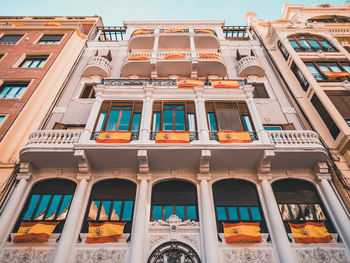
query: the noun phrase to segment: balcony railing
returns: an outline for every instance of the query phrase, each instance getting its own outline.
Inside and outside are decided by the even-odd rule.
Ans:
[[[106,26],[102,27],[98,27],[98,31],[100,32],[99,39],[99,41],[103,41],[101,42],[108,41],[117,41],[124,40],[126,31],[126,28],[122,26]]]
[[[238,75],[240,76],[255,75],[260,76],[264,76],[264,70],[257,57],[253,56],[247,56],[242,58],[241,58],[238,63]]]
[[[223,31],[225,38],[232,39],[248,39],[248,30],[251,28],[247,26],[223,26]]]
[[[209,139],[211,140],[215,140],[219,142],[219,138],[218,133],[217,131],[213,132],[215,131],[210,131],[209,134]],[[250,137],[252,140],[253,141],[258,140],[258,137],[256,132],[249,132]]]
[[[28,143],[25,145],[34,145],[45,144],[64,145],[68,145],[76,143],[78,143],[80,137],[83,131],[84,130],[38,130],[40,131],[33,132],[29,137]]]
[[[336,16],[332,17],[334,18],[325,18],[321,19],[323,18],[317,19],[308,19],[309,24],[310,23],[314,22],[327,23],[350,23],[350,19],[348,18],[340,18]]]
[[[198,140],[199,139],[198,134],[198,132],[189,132],[189,141],[191,142],[195,140]],[[154,131],[150,133],[150,140],[156,140],[157,132],[158,131]]]
[[[320,141],[319,136],[316,132],[310,131],[297,131],[293,130],[289,131],[281,130],[283,131],[265,131],[268,135],[269,138],[271,142],[279,146],[287,146],[314,145],[312,146],[318,145],[322,145]]]
[[[138,130],[137,132],[133,131],[135,132],[131,132],[130,142],[131,141],[138,140],[139,138],[139,134]],[[91,135],[90,140],[96,140],[98,137],[100,133],[101,132],[92,132]]]

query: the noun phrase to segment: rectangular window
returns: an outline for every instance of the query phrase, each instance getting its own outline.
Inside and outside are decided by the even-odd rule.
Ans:
[[[197,220],[197,210],[196,206],[192,205],[153,205],[152,207],[151,218],[153,221],[156,220],[167,220],[170,216],[174,214],[183,220]]]
[[[311,73],[317,81],[341,81],[345,79],[350,79],[350,64],[346,62],[319,62],[315,61],[317,62],[307,62],[305,63],[307,67]]]
[[[85,85],[81,94],[80,98],[95,98],[95,96],[94,85],[90,84],[86,84],[88,85]]]
[[[333,102],[333,104],[337,109],[342,116],[345,121],[350,120],[350,92],[348,91],[336,91],[332,92],[326,92],[326,93],[331,101]]]
[[[289,54],[287,50],[279,40],[278,44],[279,50],[280,50],[282,54],[286,61],[287,59],[288,61],[289,55]]]
[[[22,35],[4,35],[0,40],[0,44],[15,44],[24,36]]]
[[[6,116],[4,115],[0,115],[0,126],[1,124],[4,120]]]
[[[314,94],[311,100],[311,102],[322,119],[327,127],[333,138],[336,139],[340,132],[339,128],[338,127],[326,109],[317,96]]]
[[[3,58],[4,54],[0,54],[0,60]]]
[[[48,34],[48,35],[45,34],[38,42],[38,44],[56,44],[60,43],[61,39],[62,39],[63,35],[60,34],[56,35],[52,35]]]
[[[48,57],[48,55],[42,55],[38,56],[34,55],[29,55],[31,56],[27,56],[22,63],[21,63],[19,67],[24,68],[36,68],[43,67]]]
[[[190,101],[182,102],[171,102],[159,101],[154,103],[153,108],[153,112],[152,131],[186,131],[195,132],[196,130],[195,110],[194,103]]]
[[[264,130],[270,131],[283,130],[282,127],[283,126],[277,125],[268,125],[270,126],[264,125]]]
[[[281,204],[278,204],[281,215],[283,220],[286,221],[303,221],[301,222],[308,221],[325,221],[326,219],[321,207],[320,204],[296,204],[288,203],[290,204],[285,204],[279,203]]]
[[[262,217],[261,215],[260,208],[257,206],[217,206],[216,209],[216,216],[218,221],[262,221]]]
[[[265,85],[262,83],[255,83],[251,85],[255,86],[254,87],[254,89],[253,94],[254,98],[269,98],[269,96],[265,88]]]
[[[309,86],[309,84],[302,72],[301,72],[294,62],[293,61],[291,68],[294,74],[298,80],[300,84],[304,91],[307,91]]]
[[[95,128],[95,132],[104,131],[129,131],[138,132],[140,126],[142,106],[142,102],[104,102],[101,107],[100,113]]]
[[[5,82],[1,85],[0,90],[0,99],[18,99],[24,92],[29,83],[30,82]]]

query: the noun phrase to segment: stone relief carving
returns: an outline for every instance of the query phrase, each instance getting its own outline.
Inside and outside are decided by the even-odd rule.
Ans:
[[[180,240],[181,242],[181,240],[185,241],[190,244],[194,246],[195,246],[196,249],[199,250],[199,243],[198,236],[196,235],[181,235]]]
[[[97,249],[78,249],[77,252],[75,262],[78,263],[91,263],[100,262],[107,263],[124,262],[125,258],[126,250],[114,249],[109,249],[99,248]]]
[[[269,263],[273,262],[272,250],[260,249],[238,248],[240,249],[224,249],[223,252],[224,263]]]
[[[161,241],[169,239],[167,235],[150,235],[149,250],[150,250],[155,246],[160,243],[161,243]]]
[[[21,248],[18,248],[14,249],[4,249],[4,250],[1,257],[0,258],[0,262],[5,263],[46,263],[50,261],[50,258],[54,250],[52,249],[46,249],[24,248],[26,249]]]
[[[199,222],[198,222],[191,220],[187,220],[183,221],[178,217],[176,215],[172,215],[165,221],[161,220],[157,220],[150,223],[150,226],[169,226],[173,224],[175,224],[178,226],[198,226],[200,225]]]
[[[346,263],[350,263],[350,259],[348,258],[344,249],[326,248],[317,248],[313,249],[296,249],[296,252],[300,263],[316,263],[323,262],[334,263],[339,262]]]

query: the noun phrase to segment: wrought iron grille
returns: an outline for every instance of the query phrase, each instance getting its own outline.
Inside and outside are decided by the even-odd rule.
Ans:
[[[103,27],[98,27],[98,29],[100,32],[99,41],[117,41],[124,40],[126,29],[124,26],[105,26]]]
[[[199,257],[197,253],[189,246],[181,242],[167,242],[157,247],[152,253],[147,262],[148,263],[199,263],[201,262]]]
[[[250,27],[246,26],[223,26],[223,32],[225,37],[228,38],[244,39],[248,38],[248,31]]]

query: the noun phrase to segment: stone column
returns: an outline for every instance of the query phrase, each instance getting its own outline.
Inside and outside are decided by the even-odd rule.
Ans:
[[[214,262],[219,262],[218,247],[218,240],[216,228],[215,216],[211,199],[212,193],[208,182],[210,179],[210,174],[198,174],[198,179],[200,182],[200,201],[199,199],[201,209],[200,222],[200,229],[202,233],[203,240],[203,244],[204,248],[202,249],[204,257],[203,262],[209,263]]]
[[[323,202],[326,207],[329,214],[343,242],[349,256],[350,256],[350,221],[345,212],[332,188],[329,183],[331,176],[328,172],[328,168],[326,163],[318,163],[318,164],[315,170],[315,175],[318,181],[317,183],[317,187]]]
[[[88,118],[87,123],[83,132],[80,137],[79,142],[80,143],[85,143],[89,141],[94,128],[96,122],[99,117],[99,113],[103,100],[97,93],[96,95],[97,96],[96,98],[93,105]]]
[[[197,94],[197,99],[195,100],[196,116],[198,128],[199,139],[201,143],[208,143],[210,142],[209,135],[209,131],[207,122],[205,106],[203,96],[202,98],[203,88],[199,87],[194,88]]]
[[[88,181],[91,177],[87,175],[84,175],[77,178],[80,182],[77,187],[67,216],[63,230],[60,237],[59,244],[55,252],[54,257],[52,262],[56,263],[69,262],[71,256],[73,252],[72,249],[75,245],[78,238],[77,233],[77,226],[79,222],[79,219],[82,213],[83,204],[85,197],[87,193]]]
[[[17,177],[18,183],[11,196],[9,200],[6,204],[6,206],[0,218],[0,248],[8,237],[12,229],[14,224],[17,219],[17,212],[19,208],[21,201],[25,198],[24,194],[27,188],[31,175],[30,173],[23,174],[19,173]]]
[[[145,99],[143,105],[142,111],[142,115],[140,127],[140,136],[139,141],[142,143],[150,143],[150,138],[152,115],[152,103],[153,101],[151,97],[152,95],[153,88],[144,88],[145,94]]]
[[[145,240],[146,222],[148,222],[147,213],[147,200],[148,182],[152,176],[149,174],[139,174],[137,179],[141,182],[139,187],[134,216],[134,220],[133,225],[131,237],[131,243],[129,263],[135,263],[144,262],[144,254],[145,246],[144,248]]]
[[[289,241],[287,235],[274,194],[270,183],[271,177],[265,175],[263,176],[259,176],[262,197],[264,204],[263,208],[268,227],[277,261],[281,263],[294,263],[297,257],[294,250],[292,249]]]

